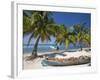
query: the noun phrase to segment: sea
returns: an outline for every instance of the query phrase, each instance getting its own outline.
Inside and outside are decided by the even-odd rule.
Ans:
[[[54,50],[56,49],[53,49],[49,46],[52,46],[56,48],[56,45],[54,44],[39,44],[38,47],[37,51],[40,52],[49,52]],[[23,53],[32,53],[33,47],[34,49],[34,44],[28,44],[30,45],[24,44],[23,45]],[[76,49],[80,49],[80,45],[77,44],[77,45],[70,44],[68,48],[66,48],[67,51],[75,50]],[[65,47],[64,45],[58,45],[60,51],[61,50],[65,50]],[[87,48],[89,46],[83,45],[82,46],[83,48]]]

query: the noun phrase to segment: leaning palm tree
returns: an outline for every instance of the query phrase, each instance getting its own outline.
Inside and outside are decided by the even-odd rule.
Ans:
[[[56,38],[56,43],[59,43],[60,45],[63,44],[65,45],[65,49],[68,48],[69,44],[71,43],[75,44],[76,40],[76,37],[75,37],[73,32],[69,32],[71,31],[68,29],[66,29],[68,28],[63,25],[62,25],[57,29],[59,29],[57,35],[55,36]]]
[[[81,24],[76,24],[72,27],[74,27],[74,31],[76,35],[77,39],[77,43],[78,42],[80,46],[80,50],[82,50],[83,46],[82,46],[84,42],[85,40],[86,42],[86,39],[85,34],[87,36],[85,32],[86,28],[85,30],[85,25],[86,23],[85,22]]]
[[[37,56],[37,52],[39,40],[43,41],[42,42],[51,40],[50,37],[50,36],[54,34],[54,32],[53,27],[50,27],[54,25],[51,25],[55,23],[54,22],[52,18],[50,18],[49,14],[50,16],[50,12],[42,11],[31,11],[31,15],[29,16],[24,16],[23,19],[23,30],[24,34],[28,34],[29,32],[30,36],[28,43],[29,44],[33,37],[34,38],[36,39],[32,53],[33,58],[36,58]]]

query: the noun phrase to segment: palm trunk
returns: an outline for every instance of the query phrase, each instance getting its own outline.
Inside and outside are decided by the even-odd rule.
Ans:
[[[59,50],[59,47],[57,43],[56,44],[56,50]]]
[[[58,44],[56,50],[59,50]]]
[[[38,55],[37,54],[38,45],[40,37],[39,35],[34,46],[34,48],[32,52],[32,55],[35,59]]]
[[[80,40],[80,50],[82,51],[83,50],[82,46],[82,42]]]
[[[80,50],[82,51],[83,50],[82,47],[82,45]]]

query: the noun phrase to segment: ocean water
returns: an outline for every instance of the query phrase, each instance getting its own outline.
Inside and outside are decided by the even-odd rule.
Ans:
[[[57,47],[55,45],[51,44],[39,44],[38,47],[38,52],[48,52],[54,50],[49,47],[52,46]],[[33,52],[32,51],[34,47],[34,44],[30,44],[30,45],[24,44],[23,47],[24,54],[25,53]],[[64,50],[64,46],[59,46],[60,51],[61,50]]]
[[[38,52],[49,52],[55,50],[51,48],[50,47],[50,46],[54,46],[55,48],[57,47],[53,44],[39,44],[38,47]],[[34,45],[35,44],[26,45],[28,44],[23,44],[23,52],[26,53],[31,53],[33,49]],[[79,49],[80,47],[81,46],[77,44],[76,46],[75,46],[71,44],[70,44],[68,48],[66,50],[75,49]],[[59,50],[65,50],[65,47],[64,45],[59,45]],[[88,47],[86,45],[82,45],[83,48]]]

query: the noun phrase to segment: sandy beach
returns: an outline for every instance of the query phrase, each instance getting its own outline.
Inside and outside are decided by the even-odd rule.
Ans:
[[[91,60],[91,56],[90,52],[91,44],[91,19],[91,15],[90,14],[82,13],[62,12],[44,11],[25,10],[23,10],[23,50],[24,54],[23,59],[23,68],[26,69],[35,69],[61,67],[80,66],[89,66],[86,64],[92,65],[90,64]],[[84,22],[84,17],[86,18]],[[54,14],[52,15],[49,14]]]
[[[41,62],[46,58],[41,58],[39,57],[33,60],[27,60],[27,57],[31,55],[30,53],[26,53],[25,55],[24,53],[23,60],[23,69],[40,69],[51,68],[55,68],[55,66],[43,66]],[[90,51],[88,52],[83,50],[83,51],[69,52],[63,52],[64,55],[67,55],[65,56],[56,55],[55,58],[63,59],[67,59],[72,57],[76,57],[77,58],[81,56],[86,56],[91,57],[91,52]],[[69,66],[62,66],[65,67],[80,67],[89,66],[90,63],[86,63],[88,64],[75,65]],[[53,52],[47,52],[43,53],[38,53],[39,55],[48,54],[55,53]]]

